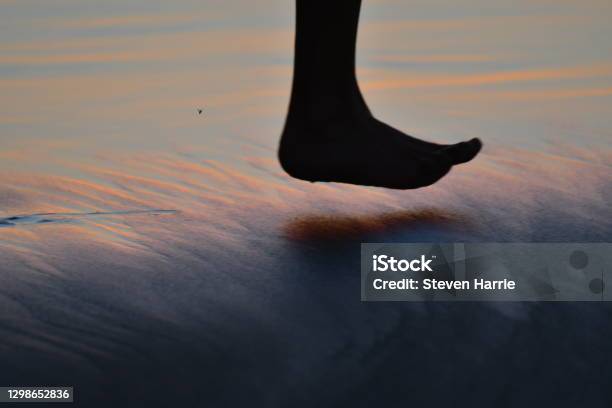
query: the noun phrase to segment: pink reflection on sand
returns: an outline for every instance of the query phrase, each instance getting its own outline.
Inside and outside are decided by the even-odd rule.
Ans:
[[[78,246],[91,238],[103,245],[107,240],[115,246],[138,244],[141,240],[167,242],[169,238],[183,240],[183,234],[205,241],[212,239],[220,244],[226,239],[230,245],[239,245],[245,232],[273,241],[280,233],[296,239],[328,234],[339,238],[367,231],[383,232],[388,229],[409,229],[418,222],[434,224],[445,221],[458,227],[470,225],[464,232],[477,235],[488,230],[487,220],[495,219],[499,227],[518,237],[529,233],[529,220],[540,211],[554,210],[582,218],[606,210],[605,188],[612,182],[607,161],[611,151],[603,149],[599,152],[583,150],[580,158],[573,158],[573,149],[556,146],[556,153],[516,149],[492,150],[467,166],[459,166],[438,184],[422,190],[402,192],[329,183],[308,183],[291,179],[282,172],[274,159],[252,156],[244,159],[249,169],[209,159],[188,159],[170,154],[128,157],[117,160],[121,167],[88,165],[80,167],[86,179],[54,176],[14,174],[4,184],[2,198],[5,217],[33,212],[81,212],[102,211],[110,213],[100,217],[69,216],[57,223],[19,225],[0,229],[7,243],[14,242],[24,249],[27,238],[34,242],[48,239],[50,230],[69,228],[70,232],[63,239]],[[112,214],[112,210],[163,209],[178,211],[171,214],[146,215],[140,214]],[[21,197],[11,205],[9,197]]]

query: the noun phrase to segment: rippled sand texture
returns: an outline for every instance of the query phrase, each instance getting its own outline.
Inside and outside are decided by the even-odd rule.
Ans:
[[[577,3],[540,0],[495,4],[482,1],[424,2],[365,1],[359,43],[360,81],[376,115],[423,138],[446,142],[477,136],[486,143],[477,161],[456,168],[437,185],[421,190],[402,192],[337,184],[314,184],[288,179],[275,160],[275,147],[286,109],[290,80],[293,6],[290,1],[164,2],[23,1],[2,3],[0,34],[0,290],[0,382],[7,384],[74,384],[84,406],[132,406],[145,400],[150,406],[245,406],[372,406],[436,405],[497,406],[543,404],[610,404],[602,389],[610,368],[610,309],[607,305],[472,304],[367,304],[359,302],[359,242],[479,241],[608,242],[612,239],[612,51],[609,2],[592,0]],[[578,392],[574,384],[590,384]]]

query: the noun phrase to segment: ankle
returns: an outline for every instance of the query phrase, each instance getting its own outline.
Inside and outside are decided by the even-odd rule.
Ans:
[[[357,119],[367,117],[372,117],[370,111],[362,97],[359,89],[356,87],[342,90],[337,89],[332,92],[324,92],[313,90],[305,90],[293,89],[286,121],[299,122],[312,125],[333,122],[339,119]]]

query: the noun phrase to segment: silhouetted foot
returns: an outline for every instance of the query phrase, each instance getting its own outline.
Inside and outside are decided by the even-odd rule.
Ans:
[[[449,145],[432,143],[408,135],[374,118],[370,118],[374,123],[376,129],[376,133],[383,134],[393,138],[410,148],[424,152],[444,152],[450,159],[453,165],[465,163],[473,159],[482,148],[482,143],[477,137],[470,140]]]
[[[359,15],[361,0],[339,1],[309,0],[296,0],[296,29],[293,80],[288,114],[279,149],[279,158],[282,166],[291,176],[310,181],[331,181],[403,189],[417,188],[433,184],[446,174],[454,164],[464,163],[474,158],[482,146],[478,139],[451,145],[441,145],[420,140],[405,134],[375,119],[372,115],[359,88],[355,70],[355,56]]]
[[[298,125],[289,120],[282,135],[279,153],[280,163],[286,172],[296,178],[309,181],[341,182],[345,183],[401,189],[412,189],[431,185],[448,173],[453,163],[466,157],[465,151],[473,150],[454,145],[448,146],[429,144],[410,137],[370,117],[338,119],[321,124]]]

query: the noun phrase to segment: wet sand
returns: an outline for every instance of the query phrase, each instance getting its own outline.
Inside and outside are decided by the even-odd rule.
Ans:
[[[8,56],[0,61],[0,142],[0,335],[1,384],[72,384],[83,406],[406,406],[451,406],[610,405],[605,389],[610,372],[610,308],[605,304],[405,304],[360,303],[359,246],[361,242],[610,242],[612,238],[612,154],[610,126],[611,65],[574,46],[580,65],[553,47],[568,25],[580,28],[577,41],[597,28],[610,30],[597,15],[610,15],[606,5],[589,1],[581,6],[582,20],[565,4],[546,27],[536,23],[547,1],[527,9],[522,17],[500,7],[478,21],[481,4],[473,1],[461,16],[447,17],[454,7],[426,6],[410,20],[389,21],[388,4],[373,2],[364,9],[360,76],[376,113],[402,128],[438,141],[457,141],[468,135],[483,138],[485,149],[475,162],[456,168],[438,184],[422,190],[401,192],[337,184],[309,183],[288,179],[274,158],[289,90],[291,11],[284,2],[265,2],[272,16],[248,15],[252,10],[214,4],[196,6],[188,2],[156,16],[155,10],[103,10],[105,19],[68,3],[70,15],[41,20],[29,5],[10,5],[15,21],[39,23],[25,39],[11,22],[1,46]],[[413,40],[406,45],[383,41],[390,27]],[[526,34],[499,31],[499,21],[514,21]],[[414,28],[437,33],[429,45]],[[202,118],[195,113],[198,106],[206,107]],[[457,51],[455,36],[465,48]]]
[[[490,241],[605,241],[610,239],[610,178],[604,166],[550,155],[551,174],[539,173],[554,188],[526,180],[531,169],[498,160],[486,151],[478,163],[458,170],[437,186],[417,192],[396,192],[340,185],[312,184],[287,180],[273,161],[257,160],[248,173],[212,162],[165,155],[130,161],[133,172],[89,169],[98,182],[51,176],[21,179],[16,174],[4,189],[33,208],[43,208],[44,215],[14,211],[0,221],[2,274],[2,354],[5,368],[2,382],[14,384],[75,384],[79,397],[102,405],[148,401],[151,406],[177,400],[186,405],[200,401],[207,405],[311,405],[323,398],[326,406],[363,406],[377,401],[449,404],[466,398],[487,405],[532,403],[533,392],[553,393],[543,401],[579,402],[558,391],[557,386],[591,381],[596,390],[604,379],[593,367],[609,363],[609,308],[602,304],[367,304],[359,302],[359,242]],[[573,189],[576,185],[586,186],[570,176],[589,181],[590,195]],[[507,395],[510,378],[524,385]],[[435,392],[441,383],[453,388],[453,394]],[[487,391],[484,399],[476,397],[472,387]],[[595,402],[607,397],[595,392],[589,396]],[[94,211],[75,212],[74,203]]]

